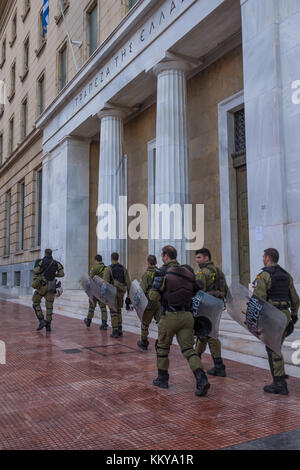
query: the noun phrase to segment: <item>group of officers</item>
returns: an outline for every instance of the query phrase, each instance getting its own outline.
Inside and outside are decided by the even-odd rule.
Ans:
[[[150,254],[147,259],[147,268],[142,276],[140,285],[148,301],[141,323],[141,338],[137,344],[143,351],[148,349],[149,325],[154,318],[158,325],[158,339],[155,346],[156,350],[158,375],[152,384],[161,388],[168,388],[169,351],[175,335],[182,353],[187,360],[196,378],[196,396],[205,396],[210,386],[201,361],[201,357],[208,344],[215,366],[206,372],[211,375],[226,378],[226,370],[222,357],[220,340],[209,337],[198,337],[195,343],[194,318],[192,311],[192,299],[199,290],[225,301],[228,289],[224,273],[212,262],[210,250],[204,248],[197,250],[195,255],[199,270],[195,273],[189,265],[180,265],[177,260],[177,250],[169,245],[162,248],[161,255],[163,263],[161,268],[157,268],[157,258]],[[278,265],[279,253],[275,248],[269,248],[264,251],[263,260],[264,267],[253,283],[253,293],[282,311],[287,316],[287,325],[297,322],[300,302],[291,275]],[[36,289],[33,295],[33,307],[39,322],[38,331],[45,327],[50,332],[55,292],[53,285],[55,278],[64,276],[63,265],[53,259],[51,249],[46,249],[43,260],[37,260],[34,270],[35,277],[32,286]],[[108,283],[114,285],[117,291],[114,309],[110,309],[112,332],[110,336],[118,339],[122,334],[122,310],[125,294],[127,290],[126,306],[130,304],[129,293],[131,282],[127,269],[119,263],[119,253],[111,253],[111,266],[105,266],[100,255],[95,255],[95,263],[90,272],[90,277],[98,276]],[[287,395],[288,391],[283,358],[266,346],[271,373],[273,378],[272,384],[264,387],[265,392],[276,394]],[[85,326],[90,328],[97,302],[101,310],[101,330],[108,330],[106,305],[94,298],[94,302],[89,301],[88,315],[84,320]],[[46,299],[46,321],[44,317],[40,305],[42,297]],[[288,327],[282,337],[282,344],[287,334]]]

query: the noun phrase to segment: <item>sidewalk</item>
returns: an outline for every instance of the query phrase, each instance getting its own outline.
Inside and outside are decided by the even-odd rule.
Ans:
[[[143,353],[136,345],[139,336],[125,331],[123,337],[116,340],[109,337],[111,330],[101,332],[95,323],[88,330],[82,321],[58,315],[54,316],[52,333],[36,332],[37,320],[31,308],[0,300],[0,340],[6,343],[6,365],[0,365],[0,449],[144,449],[163,450],[222,449],[258,439],[300,429],[300,380],[292,377],[288,381],[290,396],[265,395],[262,387],[271,382],[270,373],[265,370],[226,360],[228,378],[209,378],[211,386],[206,398],[195,397],[195,379],[177,345],[172,346],[170,357],[170,378],[168,391],[153,387],[152,381],[156,376],[156,360],[153,340],[151,338],[149,351]],[[204,355],[204,369],[211,367],[212,363],[210,356]]]

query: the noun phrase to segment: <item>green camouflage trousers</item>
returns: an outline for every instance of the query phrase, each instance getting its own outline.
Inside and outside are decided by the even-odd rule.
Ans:
[[[205,352],[208,343],[209,347],[211,354],[213,358],[220,358],[221,356],[221,342],[217,339],[213,338],[209,338],[209,339],[201,341],[198,338],[195,349],[200,356]]]
[[[117,291],[116,300],[116,310],[110,310],[111,320],[111,324],[113,329],[117,329],[117,328],[122,326],[122,315],[121,311],[123,306],[124,294],[125,292],[122,291],[118,289]]]
[[[193,349],[194,339],[194,318],[192,313],[186,311],[170,312],[166,311],[165,315],[161,315],[158,327],[158,340],[156,349],[157,353],[157,369],[167,371],[169,367],[169,352],[175,334],[183,355],[187,360],[192,371],[203,368],[199,354]]]
[[[273,377],[280,377],[284,375],[285,375],[284,360],[282,355],[278,355],[269,348],[266,345],[266,350],[268,355],[268,359],[271,373]],[[287,317],[287,319],[288,323],[291,319],[291,315],[289,311],[287,310],[281,310]],[[286,331],[285,331],[282,338],[281,342],[281,346],[282,345],[286,337]]]
[[[147,339],[149,334],[149,325],[150,325],[153,318],[154,318],[157,323],[159,320],[160,308],[160,304],[157,302],[149,301],[149,308],[147,307],[143,315],[143,319],[141,325],[141,337]]]
[[[107,316],[108,318],[107,311],[105,304],[101,302],[96,299],[94,299],[95,304],[94,306],[90,300],[89,303],[89,308],[87,318],[90,320],[92,320],[94,316],[95,309],[98,303],[101,311],[101,320],[107,322]]]
[[[44,316],[41,307],[41,301],[43,297],[45,298],[46,312],[46,321],[50,322],[52,321],[53,307],[53,306],[55,295],[53,292],[47,292],[47,288],[45,285],[45,287],[35,291],[32,297],[33,307],[37,316],[40,320],[44,319]]]

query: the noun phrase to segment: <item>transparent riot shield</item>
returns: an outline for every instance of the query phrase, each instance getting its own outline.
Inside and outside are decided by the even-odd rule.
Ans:
[[[84,274],[81,279],[81,284],[83,289],[89,298],[89,299],[94,306],[95,306],[95,302],[94,301],[96,291],[96,287],[93,281],[89,276],[88,274]]]
[[[193,314],[195,318],[203,317],[207,319],[211,324],[211,331],[209,334],[209,336],[216,339],[218,338],[220,321],[224,305],[223,301],[206,293],[202,291],[199,291],[193,299]],[[205,328],[208,329],[208,323],[204,321],[205,323]]]
[[[203,316],[198,316],[194,318],[194,335],[201,341],[207,340],[211,335],[212,328],[212,324],[210,320],[207,318]]]
[[[282,338],[288,322],[285,314],[267,302],[254,295],[244,286],[238,284],[231,287],[227,295],[226,301],[227,311],[232,318],[251,333],[258,338],[276,354],[281,355],[281,346]]]
[[[131,301],[141,321],[143,320],[143,315],[146,308],[148,304],[148,300],[141,287],[138,281],[134,280],[131,284],[129,295]]]
[[[93,279],[96,288],[95,291],[96,291],[94,295],[98,300],[109,306],[110,309],[116,311],[116,297],[117,291],[116,287],[108,283],[98,276],[96,275]]]

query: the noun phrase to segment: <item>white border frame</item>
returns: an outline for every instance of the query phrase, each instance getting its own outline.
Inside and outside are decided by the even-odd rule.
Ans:
[[[154,155],[156,148],[156,138],[147,143],[148,165],[148,250],[150,254],[155,254],[155,240],[151,236],[152,225],[151,214],[151,205],[155,203],[155,170],[156,172],[155,166]]]
[[[234,113],[244,106],[244,90],[226,99],[218,104],[219,153],[220,191],[221,229],[222,263],[222,269],[230,286],[233,282],[239,282],[239,264],[238,241],[237,209],[236,192],[236,176],[232,161],[231,155],[234,151]]]

